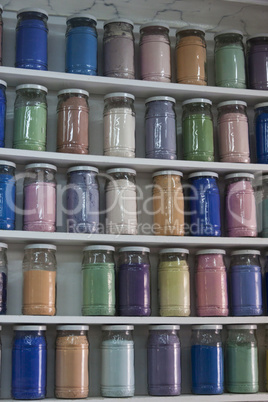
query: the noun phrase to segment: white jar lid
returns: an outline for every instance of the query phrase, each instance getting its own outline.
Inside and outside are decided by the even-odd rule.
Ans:
[[[47,17],[48,17],[48,13],[44,10],[39,8],[24,8],[22,9],[17,12],[17,16],[18,16],[23,13],[28,12],[34,12],[43,14]]]
[[[81,89],[73,88],[67,88],[69,89],[64,89],[59,91],[57,95],[58,97],[63,94],[82,94],[87,96],[88,98],[89,96],[89,92],[85,90]]]
[[[0,242],[0,248],[3,248],[8,249],[8,245],[5,243]]]
[[[89,14],[85,14],[77,13],[79,14],[74,14],[66,18],[66,22],[70,21],[69,20],[77,18],[90,19],[96,22],[97,24],[97,20],[96,17],[93,16]]]
[[[16,331],[45,331],[47,329],[46,325],[16,325],[12,328]]]
[[[204,103],[212,105],[212,101],[208,100],[210,99],[200,98],[191,98],[193,99],[189,99],[182,102],[182,106],[193,103]]]
[[[227,325],[227,329],[232,330],[248,329],[250,330],[254,329],[253,330],[257,329],[257,325],[240,325],[234,324],[236,325]]]
[[[254,179],[254,174],[249,173],[237,172],[239,173],[234,173],[226,175],[224,179],[227,180],[233,178],[249,178]]]
[[[87,331],[89,330],[89,326],[87,325],[57,325],[56,329],[58,330],[65,331],[72,330],[83,331]]]
[[[105,22],[104,23],[104,28],[107,24],[114,23],[126,23],[132,26],[133,27],[134,27],[134,23],[131,20],[123,18],[114,18],[109,20]]]
[[[259,250],[250,250],[246,249],[248,250],[236,250],[231,252],[231,256],[236,255],[252,255],[254,254],[259,255],[261,254]]]
[[[149,328],[149,330],[180,330],[180,325],[150,325]]]
[[[188,177],[189,179],[195,177],[204,177],[202,176],[206,177],[211,176],[209,177],[214,177],[218,178],[218,174],[216,172],[206,171],[200,171],[202,172],[197,172],[191,173]]]
[[[57,167],[55,165],[43,163],[32,163],[34,164],[29,164],[25,166],[26,171],[27,170],[30,169],[41,168],[46,169],[50,169],[56,171],[57,171]]]
[[[3,80],[0,80],[0,85],[2,85],[6,87],[7,87],[7,83]],[[0,7],[1,9],[1,4]]]
[[[54,245],[50,244],[29,244],[24,247],[25,251],[27,249],[50,249],[55,250],[58,248]]]
[[[261,102],[263,103],[259,103],[254,106],[254,110],[258,108],[264,107],[268,107],[268,102]]]
[[[169,101],[174,103],[175,105],[176,101],[175,98],[167,96],[153,96],[155,97],[150,97],[145,100],[145,104],[146,104],[153,101]]]
[[[169,32],[169,25],[165,23],[159,22],[155,21],[157,22],[151,22],[145,23],[140,26],[140,32],[143,28],[152,27],[162,27],[168,29]]]
[[[243,101],[237,100],[232,100],[228,101],[221,102],[217,105],[217,109],[223,106],[234,105],[241,105],[247,107],[247,103]]]
[[[13,162],[8,161],[4,160],[0,160],[0,166],[4,165],[9,166],[16,168],[16,164]]]
[[[161,249],[159,252],[159,254],[176,253],[180,253],[189,254],[189,250],[184,248],[164,248],[166,249]]]
[[[136,252],[145,252],[149,253],[150,252],[150,248],[144,247],[134,246],[130,246],[128,247],[123,247],[119,249],[119,252],[138,251]]]
[[[205,250],[200,250],[196,252],[196,255],[200,255],[213,254],[220,254],[225,255],[226,253],[226,251],[222,249],[203,249]]]
[[[188,25],[190,26],[185,26],[181,28],[178,28],[176,31],[176,35],[181,32],[184,31],[191,30],[195,31],[199,31],[205,34],[205,30],[204,30],[198,26],[192,26]]]
[[[48,90],[45,86],[34,84],[20,84],[22,85],[18,85],[15,89],[17,91],[21,90],[22,89],[32,89],[41,90],[47,93],[48,91]]]
[[[115,251],[115,247],[108,245],[89,245],[91,246],[87,246],[83,248],[83,251],[92,251],[96,250],[109,251]]]
[[[221,325],[217,325],[219,324],[215,325],[206,324],[204,325],[192,325],[192,330],[221,330],[223,326]]]
[[[215,33],[214,38],[214,39],[219,36],[222,35],[231,34],[235,34],[239,35],[243,37],[243,35],[242,31],[238,30],[223,30],[217,33]]]
[[[258,34],[252,35],[251,36],[247,38],[246,42],[250,41],[251,39],[260,38],[268,38],[268,33],[262,33]]]
[[[135,100],[135,96],[131,94],[122,92],[112,92],[114,93],[110,93],[104,96],[104,100],[109,99],[107,98],[118,97],[122,97],[129,98],[133,100]]]
[[[75,167],[71,167],[67,170],[67,174],[68,173],[75,171],[92,171],[98,173],[99,173],[99,169],[95,167],[89,166],[73,166]]]
[[[134,325],[104,325],[103,327],[102,325],[102,330],[107,331],[118,331],[122,330],[123,331],[132,330],[134,329]]]
[[[173,170],[161,170],[163,171],[158,171],[153,173],[152,176],[153,179],[155,176],[168,175],[174,175],[181,176],[182,178],[183,174],[183,173],[179,171]]]
[[[118,173],[122,172],[123,173],[128,173],[135,174],[136,176],[136,171],[134,169],[126,168],[111,168],[113,169],[108,169],[106,172],[106,174]]]

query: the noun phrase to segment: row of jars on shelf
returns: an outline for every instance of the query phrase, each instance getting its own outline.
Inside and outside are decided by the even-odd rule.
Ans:
[[[192,330],[191,363],[191,388],[193,394],[221,394],[225,391],[232,393],[255,393],[259,390],[258,367],[258,349],[257,340],[255,335],[256,325],[227,325],[228,337],[225,344],[225,357],[221,333],[222,325],[193,325]],[[46,326],[28,325],[15,325],[12,353],[12,384],[11,391],[13,399],[43,399],[46,395],[47,349],[46,342]],[[55,352],[55,397],[60,398],[86,398],[89,393],[89,343],[87,337],[88,325],[59,325],[57,329]],[[100,392],[103,397],[134,397],[135,387],[133,325],[107,325],[102,327],[102,339],[100,347],[101,371],[101,379]],[[177,325],[150,325],[147,343],[147,382],[149,395],[160,396],[170,396],[181,395],[181,381],[184,371],[181,366],[181,344],[177,333],[181,326]],[[266,351],[266,360],[268,357],[268,351]],[[268,374],[266,370],[266,379]]]
[[[214,69],[216,86],[242,88],[268,89],[268,72],[266,66],[268,33],[250,36],[247,40],[246,66],[242,32],[237,30],[232,30],[215,33]],[[15,67],[43,70],[48,70],[47,53],[48,15],[46,11],[38,9],[21,9],[17,14]],[[96,25],[97,21],[94,16],[86,14],[76,14],[67,18],[65,62],[65,71],[71,73],[93,75],[98,75],[98,50]],[[131,20],[118,18],[104,22],[103,49],[103,76],[134,79],[135,75],[134,49],[135,45],[133,30],[134,25]],[[140,78],[144,80],[167,82],[171,82],[171,49],[169,35],[169,28],[167,24],[155,21],[144,24],[140,27],[139,55],[140,69]],[[184,84],[207,85],[207,61],[205,32],[201,27],[187,26],[176,30],[176,82]]]
[[[33,84],[23,84],[15,88],[17,94],[14,107],[13,148],[22,149],[45,151],[47,140],[47,102],[46,98],[47,88]],[[88,154],[89,150],[89,134],[88,130],[89,120],[88,92],[81,89],[65,89],[58,92],[57,121],[57,152]],[[107,94],[104,98],[103,127],[104,131],[104,141],[103,154],[109,156],[135,157],[135,116],[134,101],[135,97],[131,94],[118,92]],[[181,148],[177,139],[177,133],[175,107],[175,99],[167,96],[155,96],[145,100],[146,107],[145,118],[145,154],[146,158],[169,159],[177,159],[177,147]],[[187,160],[214,161],[214,147],[213,118],[211,108],[212,103],[209,99],[195,98],[182,102],[183,111],[182,118],[182,142],[183,158]],[[218,103],[218,114],[217,127],[219,143],[219,158],[221,162],[231,162],[250,163],[249,127],[247,113],[247,103],[240,100],[231,100]],[[268,102],[255,104],[255,134],[258,163],[268,163]],[[4,147],[5,141],[5,120],[6,108],[5,81],[0,81],[0,138],[0,146]]]
[[[120,248],[116,271],[114,255],[115,247],[106,245],[90,245],[83,249],[82,274],[83,293],[82,298],[82,315],[107,315],[113,316],[117,313],[121,316],[151,316],[151,269],[149,255],[151,250],[146,247],[131,246]],[[233,316],[257,316],[262,315],[264,311],[262,270],[260,262],[260,250],[235,250],[231,254],[229,282],[227,287],[227,272],[224,260],[225,250],[219,249],[206,249],[197,251],[194,276],[196,301],[195,306],[197,316],[228,316],[230,306],[230,311]],[[22,313],[26,315],[56,315],[56,246],[49,244],[32,244],[25,247],[23,262],[23,290]],[[190,296],[190,275],[188,261],[189,250],[181,248],[168,248],[160,250],[157,274],[158,278],[158,303],[160,316],[189,316],[191,311]],[[0,276],[1,280],[0,299],[0,314],[6,314],[7,308],[7,270],[6,243],[0,243]],[[268,282],[268,263],[266,262],[265,284],[267,288]]]

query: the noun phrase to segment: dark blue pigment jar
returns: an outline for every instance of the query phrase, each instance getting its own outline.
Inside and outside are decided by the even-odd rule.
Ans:
[[[234,316],[258,316],[263,314],[262,280],[262,273],[260,263],[260,251],[256,250],[239,250],[231,252],[230,271],[230,282],[231,314]]]
[[[15,175],[15,171],[16,165],[12,162],[0,160],[0,230],[15,230],[15,196],[16,190]]]
[[[7,270],[8,264],[7,260],[6,251],[8,247],[6,243],[0,243],[0,313],[1,315],[5,315],[7,311]]]
[[[85,14],[76,14],[67,18],[66,43],[65,68],[65,72],[71,73],[91,75],[97,75],[97,32],[96,27],[97,21],[95,17]]]
[[[48,70],[47,55],[47,43],[48,29],[47,25],[48,15],[46,11],[36,8],[26,8],[17,12],[16,43],[16,56],[15,67],[42,70]]]
[[[43,399],[46,395],[46,382],[47,360],[47,347],[45,335],[46,326],[30,325],[20,325],[18,326],[14,326],[14,336],[12,352],[12,387],[11,391],[13,399]]]
[[[5,145],[5,134],[6,116],[6,89],[7,85],[5,81],[1,80],[0,81],[0,148],[3,148]]]
[[[254,108],[255,112],[255,127],[256,147],[257,159],[257,163],[268,164],[268,102],[258,103]]]
[[[217,182],[218,174],[213,172],[196,172],[189,175],[190,187],[189,193],[190,197],[190,234],[194,236],[221,236],[220,207],[220,196]]]

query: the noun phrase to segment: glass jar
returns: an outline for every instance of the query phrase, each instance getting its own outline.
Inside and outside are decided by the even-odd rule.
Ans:
[[[257,163],[268,164],[268,102],[262,102],[264,103],[259,103],[254,106],[255,116],[254,120],[255,134],[256,143]]]
[[[268,325],[266,325],[265,328],[265,379],[266,393],[268,390]]]
[[[47,364],[47,346],[45,334],[46,329],[46,325],[16,325],[14,328],[14,334],[12,352],[12,381],[11,390],[12,398],[17,399],[41,399],[45,398],[46,394]]]
[[[16,96],[14,108],[13,148],[31,150],[42,151],[46,151],[47,123],[47,101],[46,96],[47,92],[47,88],[41,85],[27,84],[16,86]]]
[[[221,236],[220,200],[220,195],[217,182],[218,180],[218,174],[213,172],[199,172],[191,173],[188,177],[190,184],[190,192],[189,190],[190,198],[190,234],[194,236]]]
[[[169,28],[167,24],[155,22],[151,22],[142,25],[140,28],[140,39],[139,43],[140,57],[140,71],[141,79],[144,80],[164,82],[171,82],[171,52],[169,34]]]
[[[95,315],[99,316],[106,315],[111,316],[115,315],[116,311],[115,278],[115,266],[114,255],[115,247],[104,245],[91,245],[93,246],[88,246],[83,249],[82,274],[83,292],[82,315],[86,316],[89,315]]]
[[[231,312],[233,316],[258,316],[263,314],[262,280],[262,271],[260,261],[260,251],[256,250],[236,250],[231,253],[230,270],[230,292]]]
[[[177,158],[176,137],[177,139],[176,130],[176,122],[175,105],[176,101],[174,98],[166,96],[156,96],[146,99],[145,103],[146,107],[145,118],[145,135],[146,145],[145,154],[146,158],[165,159],[173,160]]]
[[[183,84],[207,85],[207,61],[206,50],[205,31],[198,27],[185,26],[187,27],[179,28],[176,32],[176,82]]]
[[[24,181],[24,211],[23,230],[33,231],[52,232],[56,232],[56,185],[55,174],[57,170],[56,166],[50,164],[40,163],[34,163],[25,166],[26,173]]]
[[[89,109],[88,100],[89,94],[87,91],[80,89],[66,89],[58,92],[57,117],[57,152],[81,154],[88,154],[89,150]]]
[[[160,250],[159,254],[158,275],[158,292],[159,312],[160,316],[168,317],[181,316],[190,316],[190,276],[188,262],[188,258],[189,250],[181,248],[167,248]]]
[[[135,177],[137,172],[133,169],[125,168],[116,168],[107,170],[106,174],[108,175],[105,188],[106,198],[106,234],[137,234],[138,227],[137,218],[137,199],[136,201],[137,194]]]
[[[262,186],[260,185],[258,189],[259,191],[258,196],[259,194],[258,200],[256,197],[256,203],[258,206],[257,210],[259,213],[260,227],[261,225],[259,232],[260,231],[262,237],[267,238],[268,236],[268,175],[265,175],[261,177],[262,182]],[[259,201],[258,205],[257,201]]]
[[[173,170],[165,170],[153,173],[153,210],[154,214],[153,217],[154,221],[153,228],[154,235],[171,235],[184,236],[184,199],[181,179],[184,173]]]
[[[3,7],[4,6],[0,5],[0,66],[2,66],[2,62],[3,46],[3,19],[2,17]]]
[[[220,87],[241,88],[246,88],[246,82],[245,59],[243,40],[243,32],[236,30],[226,30],[215,34],[214,39],[215,40],[214,57],[215,85]]]
[[[134,104],[135,96],[130,94],[117,92],[119,93],[113,93],[107,94],[104,98],[104,110],[103,115],[104,123],[104,155],[113,156],[129,157],[134,158],[135,156],[135,115]]]
[[[226,184],[225,207],[226,231],[228,237],[257,237],[257,232],[256,204],[253,185],[252,184],[252,180],[254,179],[254,175],[249,173],[235,173],[225,176]]]
[[[134,48],[135,47],[133,30],[134,26],[133,22],[127,19],[117,18],[108,21],[104,23],[103,46],[103,75],[109,77],[132,79],[135,79]]]
[[[250,89],[267,90],[268,88],[268,69],[267,65],[268,53],[268,35],[266,32],[265,34],[255,35],[248,38],[246,42],[247,48],[246,59],[247,57],[248,86]]]
[[[221,333],[222,325],[194,325],[192,328],[192,343],[191,350],[192,372],[192,393],[202,395],[200,394],[215,395],[222,394],[224,391],[224,366],[223,364],[224,356]]]
[[[97,76],[97,59],[98,61],[97,52],[97,37],[98,37],[96,28],[97,20],[94,16],[84,13],[86,14],[76,14],[72,15],[66,19],[67,28],[65,37],[66,37],[65,66],[65,71],[69,73],[92,75]]]
[[[214,160],[214,151],[213,128],[213,119],[211,109],[212,102],[208,99],[196,98],[197,99],[192,99],[182,102],[183,111],[182,118],[182,128],[183,150],[183,156],[185,160],[206,161],[210,162]]]
[[[74,232],[83,233],[99,233],[99,186],[97,176],[99,172],[97,168],[89,166],[76,166],[68,169],[67,172],[67,232],[76,233]]]
[[[7,84],[4,80],[0,80],[0,148],[4,148],[5,146],[5,137],[6,117],[6,90]],[[1,4],[0,7],[0,66],[2,65],[1,60]]]
[[[0,160],[0,230],[15,230],[15,211],[16,207],[15,203],[16,193],[16,186],[15,173],[16,165],[15,163],[3,160]]]
[[[225,250],[217,249],[207,249],[203,250],[199,250],[196,254],[195,275],[196,305],[197,316],[228,316],[229,311],[228,308],[227,279],[227,274],[223,256],[226,254]]]
[[[181,354],[180,341],[176,332],[180,329],[180,325],[149,325],[149,335],[147,345],[147,365],[148,393],[153,396],[171,396],[180,395],[181,391]]]
[[[8,264],[6,252],[7,248],[8,250],[8,245],[5,243],[0,243],[0,315],[5,315],[7,312],[7,282]],[[0,340],[0,366],[1,364],[1,338]],[[1,332],[1,328],[0,326],[0,330]],[[0,368],[0,372],[1,374],[1,370]]]
[[[130,397],[134,396],[135,389],[134,364],[134,344],[132,334],[134,327],[133,325],[110,325],[101,327],[103,332],[101,347],[101,395],[104,397]]]
[[[43,70],[47,70],[48,68],[47,62],[48,32],[48,28],[47,24],[48,16],[47,12],[38,8],[25,8],[18,11],[17,15],[16,38],[16,54],[15,67],[20,68]]]
[[[22,314],[29,315],[47,315],[52,316],[56,314],[56,272],[57,268],[56,255],[56,246],[49,244],[33,244],[25,246],[24,250],[23,267],[23,299]]]
[[[86,333],[89,329],[89,325],[59,325],[57,328],[55,366],[55,394],[56,398],[79,399],[88,397],[89,389],[89,373],[88,369],[89,365],[89,344]]]
[[[242,101],[235,100],[233,101],[227,101],[219,103],[217,107],[218,111],[217,128],[218,128],[219,146],[220,161],[223,162],[246,163],[250,163],[249,133],[248,119],[246,109],[247,107],[247,103]]]
[[[258,351],[257,340],[255,336],[256,325],[227,325],[228,332],[228,336],[225,347],[226,353],[226,387],[228,392],[235,393],[255,393],[259,391],[258,378]]]
[[[119,301],[118,303],[119,315],[124,316],[151,316],[150,287],[150,264],[149,257],[150,249],[145,247],[124,247],[119,249],[118,270],[118,293]]]

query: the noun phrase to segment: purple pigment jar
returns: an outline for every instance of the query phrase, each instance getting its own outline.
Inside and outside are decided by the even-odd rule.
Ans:
[[[247,40],[247,62],[248,82],[248,86],[250,89],[267,90],[268,88],[268,33],[251,36]]]

